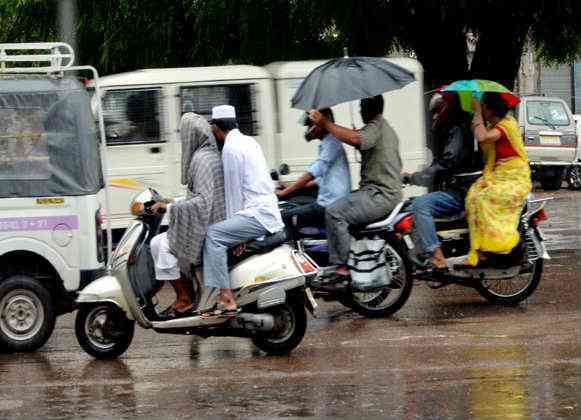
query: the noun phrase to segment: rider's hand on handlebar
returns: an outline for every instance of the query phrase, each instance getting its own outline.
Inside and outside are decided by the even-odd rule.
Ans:
[[[154,204],[150,208],[152,212],[158,214],[165,213],[165,212],[167,208],[167,203],[159,202],[158,202]]]

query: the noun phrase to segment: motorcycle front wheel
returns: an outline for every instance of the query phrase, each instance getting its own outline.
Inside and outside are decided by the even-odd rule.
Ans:
[[[78,311],[75,322],[75,331],[77,340],[82,348],[90,355],[98,359],[111,359],[116,358],[125,352],[131,343],[134,335],[135,322],[127,318],[122,310],[112,304],[104,303],[90,304],[81,306]]]
[[[275,326],[273,332],[260,334],[252,339],[254,345],[264,352],[273,355],[285,355],[289,353],[299,345],[305,334],[307,326],[307,316],[303,300],[295,298],[289,300],[285,303],[268,310],[268,312],[274,316],[275,322]]]
[[[369,318],[389,316],[398,311],[407,301],[411,293],[413,285],[413,281],[409,274],[405,263],[398,252],[389,244],[385,245],[386,269],[391,270],[392,284],[397,287],[388,287],[372,292],[359,292],[353,291],[348,295],[340,299],[341,303],[362,315]]]
[[[492,303],[507,305],[514,305],[523,301],[531,295],[538,288],[543,270],[543,259],[537,259],[527,271],[509,279],[485,280],[478,282],[476,289],[480,295]]]

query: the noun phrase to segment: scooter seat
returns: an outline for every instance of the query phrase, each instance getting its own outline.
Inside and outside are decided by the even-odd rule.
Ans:
[[[231,249],[228,253],[228,262],[229,266],[235,265],[252,256],[266,253],[273,250],[284,243],[287,239],[286,231],[283,229],[282,231],[267,235],[261,240],[254,240],[247,242],[244,250],[241,255],[235,256]]]
[[[244,253],[261,254],[268,252],[283,244],[286,240],[287,237],[284,228],[283,230],[266,236],[261,240],[253,240],[247,243],[245,249]]]

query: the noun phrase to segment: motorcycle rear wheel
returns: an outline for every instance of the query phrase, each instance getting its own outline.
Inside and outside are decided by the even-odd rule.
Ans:
[[[263,351],[271,355],[286,355],[296,348],[302,340],[306,332],[307,324],[307,316],[303,300],[296,298],[290,299],[284,304],[268,310],[275,318],[275,331],[257,336],[252,339],[254,345]]]
[[[359,314],[369,318],[384,317],[391,315],[399,310],[408,300],[412,290],[413,284],[413,280],[409,274],[405,263],[401,257],[397,252],[390,244],[386,244],[385,249],[386,257],[386,261],[390,261],[390,258],[397,260],[397,271],[392,272],[393,280],[399,283],[400,288],[385,288],[378,291],[362,293],[354,291],[349,295],[339,300],[342,304],[352,309]]]
[[[521,274],[517,278],[526,275],[528,276],[522,280],[513,278],[509,279],[493,280],[481,281],[477,283],[476,289],[480,295],[492,303],[506,305],[515,305],[527,299],[537,288],[540,282],[543,270],[543,259],[537,259],[533,264],[530,272]]]

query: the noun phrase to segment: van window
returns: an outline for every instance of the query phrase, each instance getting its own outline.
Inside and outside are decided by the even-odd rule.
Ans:
[[[0,107],[0,180],[47,180],[51,175],[48,146],[48,137],[43,122],[46,118],[46,113],[38,108],[29,108],[28,107]]]
[[[535,101],[526,101],[526,110],[527,120],[529,124],[538,125],[561,126],[566,126],[570,124],[570,122],[568,114],[563,103],[556,101]]]
[[[244,134],[252,136],[257,135],[258,130],[257,127],[256,108],[254,90],[254,85],[248,84],[243,85],[221,85],[186,87],[181,87],[181,106],[182,114],[188,112],[194,112],[210,120],[212,107],[227,104],[236,107],[237,118],[240,129]]]
[[[146,88],[142,89],[110,90],[105,92],[102,104],[107,144],[111,145],[145,143],[156,143],[165,141],[160,132],[160,113],[162,109],[161,94],[160,88]]]

